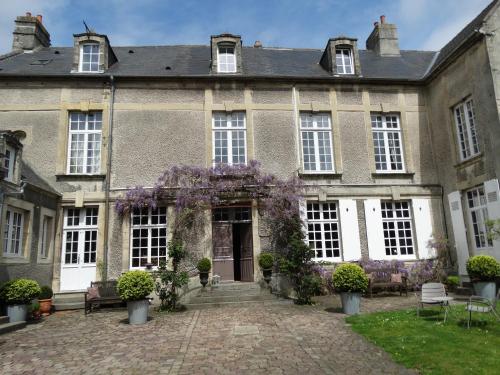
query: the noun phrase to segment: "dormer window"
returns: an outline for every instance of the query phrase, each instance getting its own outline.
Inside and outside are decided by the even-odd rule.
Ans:
[[[234,46],[218,46],[218,54],[217,58],[218,66],[218,73],[234,73],[237,71],[235,50]]]
[[[5,181],[6,180],[12,182],[13,178],[14,172],[15,159],[16,153],[14,148],[8,145],[7,145],[5,150],[4,163],[4,167],[6,171]]]
[[[353,63],[352,52],[351,48],[345,47],[337,47],[335,51],[336,53],[336,65],[337,71],[336,69],[337,74],[354,74],[354,68]]]
[[[84,44],[80,46],[80,55],[79,72],[95,72],[95,73],[99,72],[100,58],[99,44],[94,43],[90,44]]]

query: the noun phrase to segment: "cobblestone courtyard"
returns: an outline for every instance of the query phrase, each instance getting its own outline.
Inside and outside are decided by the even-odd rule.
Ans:
[[[127,324],[127,312],[123,309],[99,311],[85,317],[82,311],[59,312],[47,318],[41,323],[29,326],[23,330],[0,336],[0,366],[2,374],[264,374],[390,374],[413,373],[392,362],[387,354],[350,330],[344,320],[345,316],[337,312],[340,302],[335,297],[321,298],[318,305],[305,307],[295,306],[287,302],[279,303],[192,310],[174,314],[160,314],[152,311],[152,319],[144,326],[131,326]],[[364,312],[392,308],[402,308],[415,305],[413,297],[384,297],[363,300]]]

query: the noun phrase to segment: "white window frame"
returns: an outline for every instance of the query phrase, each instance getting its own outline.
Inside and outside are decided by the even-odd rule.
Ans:
[[[25,212],[21,209],[10,206],[8,206],[6,212],[5,221],[3,231],[3,257],[11,257],[20,258],[24,256],[23,240],[24,230]],[[20,218],[20,223],[19,221],[15,228],[19,228],[19,233],[14,233],[14,217]],[[14,241],[18,244],[17,249],[13,249],[12,242]]]
[[[148,212],[147,214],[148,220],[147,224],[134,224],[134,218],[136,215],[133,211],[130,216],[130,255],[129,260],[130,269],[146,269],[146,267],[140,265],[140,261],[141,257],[139,255],[139,266],[133,266],[133,259],[138,257],[133,257],[134,245],[133,247],[134,236],[133,234],[134,230],[147,230],[147,263],[151,264],[152,240],[152,229],[165,229],[165,253],[164,260],[168,262],[168,234],[168,210],[166,206],[162,206],[157,209],[165,209],[165,223],[152,224],[152,207],[145,208]],[[159,263],[163,257],[158,254]],[[157,269],[157,265],[153,265],[152,269]],[[160,250],[160,246],[158,243],[158,251]],[[161,235],[156,238],[160,239]]]
[[[342,239],[339,204],[338,201],[328,201],[324,202],[312,201],[307,201],[306,206],[306,217],[307,233],[306,242],[314,251],[313,261],[317,261],[342,262],[343,258]],[[331,242],[331,248],[327,248],[327,242]],[[331,256],[327,256],[328,250],[331,250]],[[335,242],[339,243],[337,247],[333,246]],[[317,243],[322,244],[318,249]],[[336,233],[337,238],[334,238],[334,233]],[[317,256],[320,251],[322,256]],[[334,212],[335,218],[331,217]],[[330,239],[326,238],[328,233]],[[336,257],[335,252],[339,252]],[[318,217],[314,216],[318,213]],[[326,218],[324,216],[331,216]]]
[[[355,74],[352,48],[343,46],[338,46],[335,49],[336,74],[346,75],[350,75]],[[341,52],[341,64],[338,64],[338,52]],[[347,59],[344,53],[346,50],[348,53],[348,57],[350,61],[346,61]],[[350,69],[350,72],[347,70]]]
[[[236,49],[236,45],[226,45],[222,44],[217,46],[217,73],[237,73]],[[227,50],[232,49],[233,53],[228,53]],[[225,60],[224,62],[221,61],[223,56]],[[226,52],[221,52],[222,49]]]
[[[302,167],[303,173],[310,173],[314,174],[321,173],[334,173],[335,171],[332,124],[330,115],[326,113],[322,113],[314,114],[306,112],[301,112],[299,121],[300,125],[301,151]],[[306,169],[306,155],[304,151],[304,142],[312,141],[310,139],[304,139],[305,133],[312,133],[314,139],[312,139],[314,150],[314,169]],[[330,158],[330,162],[321,162],[320,145],[319,146],[320,138],[320,134],[328,134],[329,141],[329,145],[328,149]],[[326,164],[331,163],[331,168],[326,168],[322,169],[322,164]],[[327,117],[327,127],[318,124],[324,124],[324,118]],[[311,126],[304,126],[307,124],[311,124]],[[322,120],[318,121],[321,116]],[[313,162],[308,162],[309,164]]]
[[[212,118],[212,144],[213,166],[222,165],[246,165],[248,161],[247,144],[247,137],[246,114],[247,113],[239,111],[240,112],[214,112]],[[223,163],[222,161],[218,161],[216,155],[216,148],[223,148],[222,145],[218,146],[216,138],[216,133],[226,133],[227,163]],[[232,159],[236,156],[233,151],[233,141],[239,141],[239,136],[235,137],[235,132],[243,132],[244,154],[243,156],[244,160],[243,162],[236,162]],[[240,126],[241,120],[235,116],[242,115],[243,117],[243,124]]]
[[[74,111],[69,112],[68,121],[67,170],[67,174],[72,175],[91,175],[100,174],[102,149],[102,112],[98,111],[88,112],[83,112]],[[81,163],[79,156],[72,157],[73,135],[83,137],[83,146]],[[84,129],[72,129],[73,120],[71,115],[85,116],[84,123]],[[94,129],[89,129],[89,115],[99,115],[100,119],[93,121]],[[91,149],[89,147],[90,143],[94,145],[93,151],[99,156],[90,158],[93,162],[89,164],[89,159],[88,154]],[[90,136],[96,138],[98,135],[99,141],[93,140],[94,141],[89,140]],[[78,127],[81,122],[79,118],[76,123]],[[77,164],[72,164],[73,159],[77,161]],[[75,167],[75,171],[71,171],[73,166]],[[80,166],[82,171],[77,171]],[[99,125],[99,129],[95,129],[97,125]],[[76,154],[78,149],[74,149]]]
[[[458,146],[459,150],[459,156],[461,161],[467,160],[480,154],[480,148],[478,142],[476,128],[476,119],[473,99],[469,98],[452,108],[455,121]]]
[[[79,56],[79,63],[78,72],[83,73],[102,73],[102,70],[100,70],[101,55],[100,48],[100,44],[98,43],[84,43],[80,45]],[[84,54],[84,47],[85,47],[88,46],[97,47],[97,53],[91,52],[90,55],[91,62],[89,64],[90,67],[89,70],[84,70],[84,64],[83,60]],[[97,55],[97,70],[92,70],[92,64],[96,64],[91,61],[93,55]]]
[[[416,259],[416,241],[412,211],[412,205],[410,201],[396,201],[382,200],[380,203],[383,233],[384,247],[384,259]],[[384,207],[385,204],[392,204],[392,217],[384,217],[385,208]],[[400,240],[411,239],[411,245],[402,246]],[[399,210],[407,212],[408,216],[403,217],[403,215],[398,216],[397,211]],[[402,237],[400,234],[401,230],[405,231],[410,230],[410,236],[409,238],[405,232]],[[405,248],[406,254],[402,254],[402,247],[407,248],[411,247],[411,255],[408,250]],[[399,223],[402,223],[406,226],[402,228],[397,228]],[[390,230],[394,230],[394,236],[388,236]],[[396,248],[396,254],[393,254],[390,248]],[[394,228],[389,228],[389,223],[394,223]],[[390,244],[390,240],[394,240],[394,243]],[[387,254],[388,249],[392,254]],[[403,207],[404,204],[407,208]]]
[[[404,150],[404,144],[400,118],[399,114],[395,113],[384,114],[380,113],[371,113],[371,127],[373,143],[375,169],[377,173],[405,173],[406,169],[405,165]],[[382,169],[377,165],[384,163],[380,160],[377,161],[377,156],[384,156],[387,169]],[[375,134],[380,134],[384,143],[383,147],[380,147],[375,143],[379,141]],[[393,162],[391,158],[400,156],[401,160]],[[383,154],[378,154],[376,148],[383,148]],[[401,164],[401,168],[395,167],[392,165],[396,163]],[[395,141],[399,141],[399,147],[393,144]],[[381,123],[381,127],[375,126],[373,125]],[[390,127],[388,124],[396,125],[396,127]],[[397,151],[400,153],[393,153],[393,151]],[[381,117],[381,122],[377,119]],[[393,122],[395,118],[397,122]]]
[[[489,218],[488,214],[487,199],[485,192],[484,186],[478,186],[465,192],[466,205],[468,214],[468,221],[470,232],[472,236],[471,241],[475,250],[482,250],[494,247],[491,239],[488,239],[488,229],[485,223]]]
[[[5,180],[11,182],[13,181],[15,165],[17,153],[15,148],[9,145],[6,145],[5,150],[5,154],[3,163],[7,171],[7,176],[6,174]],[[8,152],[9,156],[6,156]],[[6,165],[8,162],[8,166]]]
[[[99,216],[99,208],[95,206],[91,206],[82,208],[70,207],[64,208],[63,229],[63,249],[61,262],[64,266],[79,265],[83,265],[87,266],[96,264],[97,256],[97,249],[99,242],[98,224]],[[77,262],[66,263],[67,237],[67,232],[78,232],[77,253]],[[95,251],[89,251],[89,261],[85,262],[85,232],[96,232],[96,239],[89,242],[95,242]],[[78,216],[71,216],[74,218],[78,217],[78,224],[76,225],[68,223],[69,211],[71,210],[78,210]],[[94,262],[91,261],[93,252],[95,253]],[[86,221],[87,216],[91,221],[89,225]],[[91,210],[89,215],[87,215],[87,210]]]

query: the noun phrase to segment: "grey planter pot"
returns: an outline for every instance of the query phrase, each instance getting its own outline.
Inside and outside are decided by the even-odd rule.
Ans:
[[[28,306],[29,305],[23,304],[21,305],[8,305],[7,309],[7,313],[9,318],[9,322],[11,323],[15,322],[26,321]]]
[[[489,299],[494,305],[496,301],[496,299],[495,301],[496,295],[496,283],[493,281],[489,282],[474,282],[473,284],[474,290],[476,295]]]
[[[360,310],[361,294],[362,293],[356,293],[344,292],[340,294],[341,296],[342,308],[344,313],[348,315],[353,315],[358,314]]]
[[[129,324],[135,325],[140,324],[145,324],[147,321],[149,309],[149,301],[145,299],[146,300],[131,301],[127,301],[127,305],[129,320]]]

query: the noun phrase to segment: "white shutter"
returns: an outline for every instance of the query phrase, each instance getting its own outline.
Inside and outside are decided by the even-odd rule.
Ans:
[[[436,257],[435,251],[428,248],[428,243],[432,236],[433,232],[431,212],[431,199],[413,199],[412,201],[414,224],[415,222],[415,235],[420,259],[427,259]]]
[[[307,200],[304,198],[300,198],[299,201],[299,215],[302,221],[302,229],[303,233],[306,238],[306,244],[307,242],[307,233],[308,235],[307,226]]]
[[[342,247],[344,261],[353,261],[361,259],[361,253],[359,231],[359,227],[356,201],[349,199],[339,199],[340,229],[341,229]]]
[[[369,254],[370,259],[381,260],[386,258],[384,242],[380,199],[366,199],[364,202],[366,226]]]
[[[448,197],[454,237],[455,247],[457,255],[458,266],[460,275],[467,276],[466,263],[469,257],[468,245],[467,244],[466,230],[462,208],[461,197],[459,190],[448,194]]]
[[[499,181],[496,179],[485,181],[484,186],[487,204],[488,218],[491,220],[496,220],[500,219],[500,192]],[[496,259],[500,260],[500,238],[493,241],[494,247],[492,254]]]

